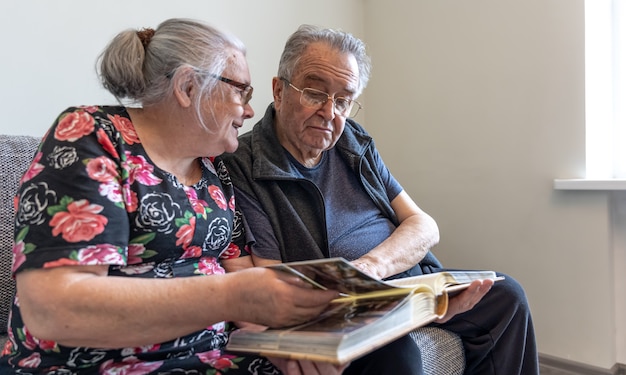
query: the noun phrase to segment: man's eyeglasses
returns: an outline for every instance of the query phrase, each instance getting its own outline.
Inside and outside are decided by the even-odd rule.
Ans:
[[[232,86],[238,89],[241,95],[242,101],[242,106],[248,104],[252,97],[253,87],[250,85],[233,80],[222,76],[218,75],[211,74],[211,77],[215,78]]]
[[[334,113],[340,116],[354,118],[362,107],[360,103],[355,100],[343,97],[336,97],[334,98],[327,93],[322,91],[310,88],[299,89],[288,80],[284,78],[279,78],[296,91],[300,92],[300,104],[306,107],[320,109],[326,104],[328,100],[332,100],[334,107]]]

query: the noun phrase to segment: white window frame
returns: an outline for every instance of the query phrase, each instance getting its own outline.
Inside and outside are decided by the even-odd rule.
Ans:
[[[626,134],[623,115],[624,99],[620,88],[623,84],[624,78],[620,71],[620,67],[624,62],[623,54],[625,38],[620,38],[620,25],[619,18],[624,9],[619,9],[624,0],[585,0],[585,58],[586,112],[586,179],[603,179],[626,178]]]
[[[586,143],[586,177],[581,179],[554,180],[554,186],[558,189],[609,190],[626,190],[626,0],[585,0],[585,109]]]

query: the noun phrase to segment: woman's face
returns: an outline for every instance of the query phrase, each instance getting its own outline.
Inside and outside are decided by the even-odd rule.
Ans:
[[[208,137],[213,138],[209,141],[213,146],[209,156],[215,156],[227,152],[234,152],[238,145],[238,129],[242,127],[244,120],[254,116],[254,111],[246,99],[247,90],[241,88],[241,83],[249,85],[251,80],[247,63],[245,57],[240,51],[232,50],[230,62],[218,81],[218,88],[208,98],[204,113],[204,121],[210,132]]]

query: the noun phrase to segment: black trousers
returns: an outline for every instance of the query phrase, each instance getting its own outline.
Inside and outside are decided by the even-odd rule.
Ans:
[[[530,310],[524,290],[518,282],[508,275],[498,274],[505,277],[505,280],[496,282],[492,288],[472,310],[456,316],[444,324],[431,324],[455,333],[460,336],[465,350],[466,364],[465,374],[488,375],[539,375],[538,356]],[[364,374],[371,375],[424,375],[419,349],[410,337],[406,336],[353,362],[343,374],[350,375]]]
[[[418,375],[424,374],[420,352],[412,338],[407,335],[352,362],[343,373],[343,375],[409,375],[413,374]]]
[[[518,282],[510,276],[500,274],[505,280],[497,281],[492,288],[472,310],[456,316],[444,324],[435,325],[455,333],[461,337],[465,351],[466,361],[466,367],[465,374],[495,375],[539,375],[538,355],[530,310],[524,290]]]

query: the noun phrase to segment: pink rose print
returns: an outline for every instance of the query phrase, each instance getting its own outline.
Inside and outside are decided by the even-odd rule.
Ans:
[[[50,351],[54,350],[57,346],[57,344],[55,341],[47,340],[42,340],[36,339],[40,348],[45,351]]]
[[[119,175],[117,170],[116,165],[112,160],[106,157],[102,156],[89,160],[86,166],[87,172],[90,178],[96,181],[105,183],[112,182],[119,180]]]
[[[144,245],[144,244],[137,243],[139,244],[131,243],[128,247],[128,259],[127,264],[136,264],[141,263],[142,259],[141,255],[145,253],[146,249]]]
[[[55,349],[57,345],[56,342],[48,340],[40,340],[36,338],[30,333],[26,327],[22,327],[22,333],[24,336],[23,345],[32,351],[38,347],[45,351],[50,351]]]
[[[129,356],[132,354],[137,354],[153,352],[159,350],[161,346],[160,344],[152,344],[154,345],[149,345],[140,347],[128,348],[122,350],[122,354],[125,356]]]
[[[76,258],[81,265],[98,265],[102,264],[115,265],[125,265],[124,258],[119,247],[108,244],[101,244],[86,247],[79,250]]]
[[[130,154],[127,150],[126,155],[127,160],[123,163],[123,167],[128,171],[128,180],[131,185],[135,180],[144,185],[151,186],[160,184],[162,180],[153,174],[153,166],[146,161],[144,157]]]
[[[201,247],[197,246],[190,246],[186,248],[184,254],[179,258],[183,259],[190,258],[197,258],[201,256],[202,252],[202,251]]]
[[[1,353],[0,352],[0,356],[2,356],[10,354],[12,351],[13,346],[12,341],[13,340],[7,340],[5,343],[5,344]]]
[[[212,257],[202,257],[199,261],[197,265],[197,269],[195,273],[198,273],[206,275],[225,274],[225,270],[222,267],[218,262],[216,258]]]
[[[201,160],[202,163],[208,171],[210,171],[212,174],[217,175],[214,164],[213,163],[211,159],[212,158],[203,157]]]
[[[180,246],[185,249],[189,246],[193,238],[194,232],[195,232],[196,218],[195,216],[190,216],[188,224],[185,224],[180,227],[176,234],[177,240],[175,245]]]
[[[127,275],[135,275],[144,274],[154,269],[154,264],[152,263],[144,263],[142,264],[136,265],[132,265],[120,268],[120,271]]]
[[[21,184],[31,179],[36,176],[44,169],[44,165],[39,163],[42,157],[43,153],[38,151],[28,169],[22,177],[20,181],[20,185]]]
[[[12,249],[13,257],[12,267],[12,271],[14,272],[23,264],[26,259],[25,252],[25,243],[22,241],[20,241],[15,243]]]
[[[238,366],[231,360],[237,357],[236,356],[227,354],[223,354],[218,350],[211,350],[213,351],[204,352],[196,354],[200,361],[204,363],[209,364],[217,370],[222,370],[232,368],[238,368]]]
[[[23,340],[23,345],[30,350],[34,350],[37,346],[37,345],[33,337],[25,326],[22,329],[22,333],[24,337]]]
[[[41,362],[40,354],[38,353],[34,353],[29,356],[19,361],[18,363],[20,367],[31,368],[37,368]]]
[[[230,210],[234,212],[235,210],[235,197],[236,196],[232,195],[229,201],[229,205],[228,205]]]
[[[210,185],[208,188],[210,195],[219,208],[223,210],[226,210],[227,206],[226,198],[225,197],[222,190],[218,187],[214,185]]]
[[[130,242],[127,249],[128,256],[127,265],[134,265],[142,263],[142,259],[149,258],[157,254],[154,250],[150,250],[145,246],[149,243],[156,237],[156,233],[149,233],[133,238]],[[154,267],[149,264],[145,271],[139,270],[140,274]],[[139,269],[136,266],[135,270]]]
[[[106,197],[112,202],[117,203],[121,203],[123,198],[121,188],[117,181],[113,181],[109,182],[103,183],[99,185],[98,191],[101,195]]]
[[[103,375],[144,375],[152,372],[162,366],[162,361],[152,362],[144,362],[140,361],[135,357],[127,357],[121,362],[114,362],[112,359],[105,362],[100,366],[99,373]]]
[[[119,155],[118,153],[104,129],[98,129],[96,133],[98,141],[105,151],[107,151],[113,158],[118,159],[119,159]]]
[[[73,265],[77,265],[80,263],[77,261],[72,259],[66,258],[60,258],[60,259],[53,261],[44,263],[43,268],[51,268],[60,266]]]
[[[84,111],[76,111],[66,115],[61,119],[59,121],[54,134],[56,140],[63,141],[68,141],[73,142],[82,137],[91,133],[94,129],[94,118],[88,113]]]
[[[208,206],[207,202],[198,198],[195,189],[186,187],[185,186],[184,190],[195,213],[206,217],[206,213],[211,211]]]
[[[66,207],[67,211],[61,211],[54,214],[49,224],[53,228],[52,233],[55,237],[61,234],[64,240],[71,242],[87,241],[92,239],[97,235],[103,232],[104,228],[108,221],[107,217],[97,214],[103,210],[102,206],[94,204],[90,204],[89,201],[83,199],[69,203]]]
[[[127,212],[134,212],[137,210],[138,206],[138,202],[137,193],[133,191],[132,190],[129,184],[124,184],[122,188],[123,197]]]
[[[131,145],[135,143],[140,143],[138,136],[134,127],[131,121],[127,118],[116,115],[112,116],[108,115],[109,121],[110,119],[117,130],[121,133],[122,137],[127,144]]]
[[[81,106],[80,108],[86,111],[86,112],[93,113],[97,112],[99,109],[99,107],[97,106]]]
[[[230,243],[226,250],[221,254],[220,253],[220,258],[223,259],[229,259],[238,258],[241,254],[241,252],[240,247],[233,243]]]

